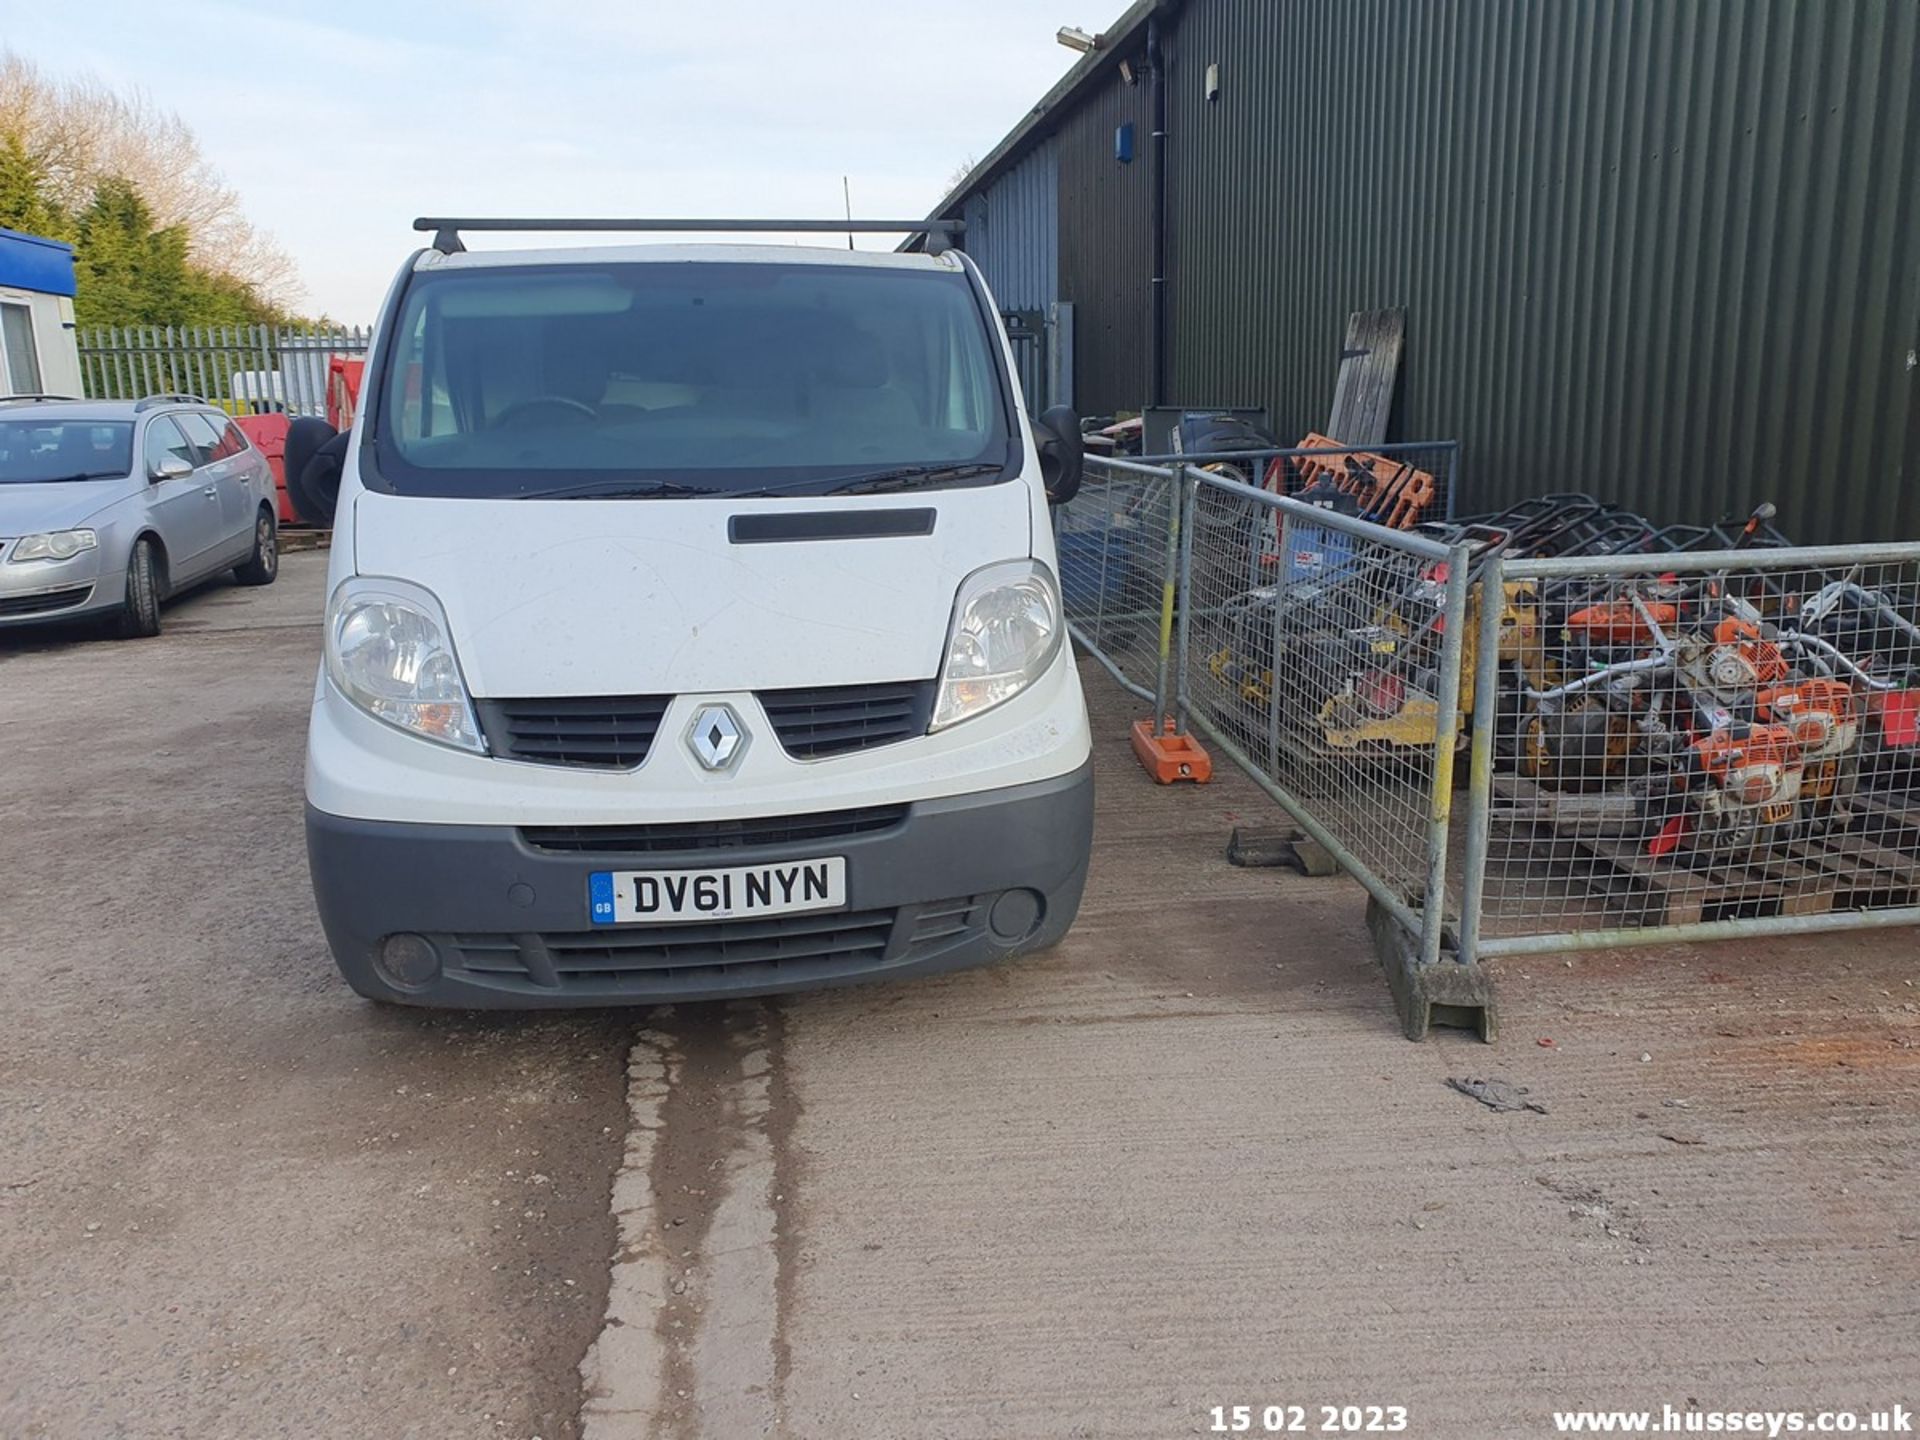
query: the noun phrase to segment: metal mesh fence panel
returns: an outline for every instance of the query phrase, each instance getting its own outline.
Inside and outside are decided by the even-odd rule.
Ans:
[[[1504,937],[1557,937],[1588,946],[1690,925],[1753,929],[1815,928],[1909,918],[1920,903],[1920,545],[1507,561],[1486,585],[1500,613],[1480,635],[1479,680],[1495,687],[1476,709],[1487,773],[1476,779],[1475,849],[1484,836],[1484,877],[1467,883],[1484,951],[1497,952]]]
[[[1162,655],[1163,623],[1168,617],[1165,588],[1171,576],[1176,494],[1174,473],[1163,468],[1089,457],[1080,493],[1054,513],[1063,599],[1075,641],[1101,658],[1130,686],[1149,695],[1155,693]]]
[[[1436,542],[1292,502],[1198,469],[1192,472],[1182,596],[1184,706],[1201,728],[1238,750],[1241,763],[1270,779],[1339,842],[1373,885],[1417,903],[1434,874],[1437,783],[1449,784],[1459,728],[1458,645],[1447,646],[1449,606],[1464,603],[1464,580],[1450,586],[1450,550]]]

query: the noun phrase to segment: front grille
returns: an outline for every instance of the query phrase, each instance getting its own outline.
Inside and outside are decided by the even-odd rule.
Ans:
[[[645,823],[581,826],[522,827],[521,838],[532,848],[548,852],[629,854],[646,853],[678,853],[836,842],[846,838],[893,829],[905,820],[909,807],[895,804],[789,816],[675,823]]]
[[[884,957],[897,912],[884,910],[795,915],[757,920],[710,921],[534,936],[464,935],[452,937],[460,968],[479,974],[583,984],[642,973],[652,982],[696,984],[702,979],[744,980],[773,972],[799,979],[824,972],[835,973],[877,965]]]
[[[634,768],[645,760],[670,702],[670,697],[651,696],[475,700],[479,721],[495,756],[543,764],[622,769]]]
[[[0,597],[0,618],[47,613],[83,604],[92,594],[93,586],[89,584],[31,595]]]
[[[799,759],[823,758],[890,744],[926,733],[933,701],[934,681],[916,681],[759,692],[758,698],[787,754]]]
[[[592,990],[617,997],[623,983],[648,995],[791,983],[824,982],[932,958],[982,931],[992,894],[935,902],[911,909],[905,919],[893,908],[783,916],[756,920],[722,920],[543,934],[461,934],[436,937],[451,970],[479,983],[535,994],[559,989]]]

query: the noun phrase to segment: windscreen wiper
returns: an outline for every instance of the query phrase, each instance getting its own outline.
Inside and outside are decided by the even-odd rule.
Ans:
[[[1001,463],[974,463],[958,465],[913,466],[864,474],[828,487],[818,493],[830,495],[874,493],[946,484],[989,474],[996,474],[1004,468]]]
[[[965,464],[923,464],[860,473],[836,479],[796,481],[786,484],[735,492],[726,497],[734,499],[788,496],[820,496],[883,492],[952,482],[1000,472],[1004,464],[982,462]]]
[[[545,490],[524,492],[515,498],[528,500],[539,499],[604,499],[669,498],[711,496],[717,493],[704,487],[692,486],[676,482],[651,482],[643,484],[621,483],[572,485]]]
[[[63,483],[84,481],[96,478],[120,478],[125,472],[115,471],[107,472],[79,472],[71,474],[47,477],[21,483]]]

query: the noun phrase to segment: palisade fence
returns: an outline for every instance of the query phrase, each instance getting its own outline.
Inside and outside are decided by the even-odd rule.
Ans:
[[[283,413],[314,416],[325,415],[328,362],[331,356],[364,357],[372,333],[363,327],[252,326],[170,326],[98,327],[78,333],[83,383],[88,399],[135,399],[154,394],[192,394],[218,405],[232,414]]]
[[[1089,458],[1081,493],[1055,512],[1061,583],[1073,640],[1174,730],[1191,730],[1249,777],[1369,892],[1368,924],[1409,1038],[1440,1022],[1497,1030],[1493,987],[1480,962],[1500,955],[1920,923],[1920,544],[1547,558],[1505,553],[1506,537],[1484,525],[1431,521],[1402,528],[1312,505],[1238,477],[1312,475],[1340,452],[1286,451],[1267,457],[1186,457],[1168,464]],[[1385,447],[1372,456],[1452,480],[1452,445]]]

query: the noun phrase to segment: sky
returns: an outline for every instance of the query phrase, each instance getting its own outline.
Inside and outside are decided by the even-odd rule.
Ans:
[[[854,215],[887,219],[928,214],[962,161],[986,155],[1078,57],[1053,39],[1065,23],[1096,31],[1124,6],[1117,0],[742,0],[566,0],[402,0],[252,5],[220,0],[88,0],[82,5],[0,0],[0,41],[55,75],[89,72],[117,87],[137,88],[184,118],[258,224],[295,257],[306,293],[299,309],[368,324],[398,267],[420,240],[408,228],[417,214],[840,216],[842,174],[849,177]],[[500,235],[468,242],[476,249],[513,243]],[[888,248],[896,237],[866,237],[861,244]]]

